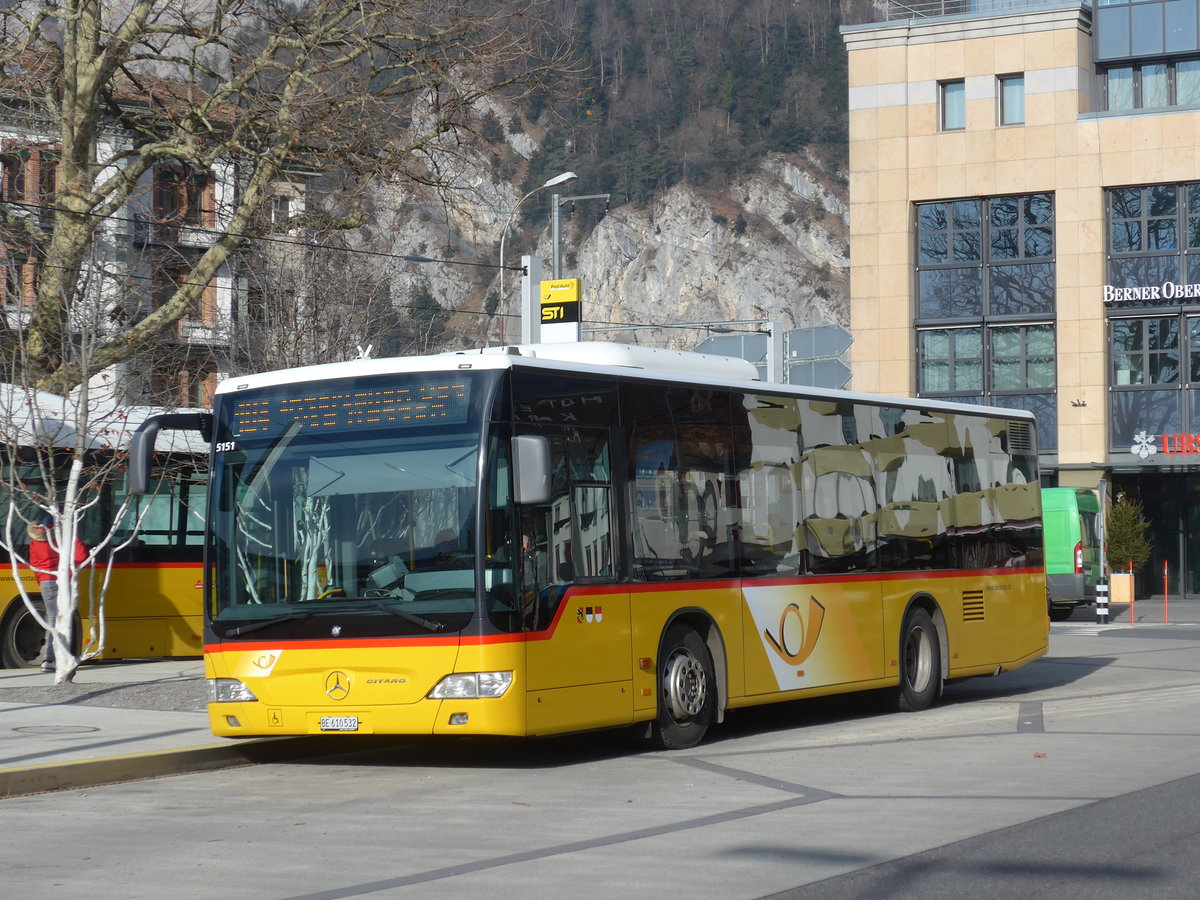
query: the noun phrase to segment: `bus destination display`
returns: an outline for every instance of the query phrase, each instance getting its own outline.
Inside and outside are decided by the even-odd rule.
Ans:
[[[299,426],[299,430],[355,430],[402,425],[460,424],[468,420],[470,385],[464,381],[428,381],[427,382],[367,390],[349,386],[317,392],[305,392],[298,396],[272,392],[230,400],[229,420],[234,439],[271,437]]]

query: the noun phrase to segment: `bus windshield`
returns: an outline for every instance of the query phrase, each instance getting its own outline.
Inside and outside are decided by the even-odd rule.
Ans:
[[[216,572],[210,617],[217,635],[230,638],[261,631],[263,637],[314,633],[352,637],[460,630],[474,614],[476,600],[474,530],[479,461],[479,432],[464,428],[468,415],[445,416],[430,426],[373,417],[368,423],[345,422],[313,428],[292,408],[258,431],[242,428],[225,408],[231,440],[218,445],[214,468],[216,506],[211,515]],[[242,409],[252,400],[236,396]]]

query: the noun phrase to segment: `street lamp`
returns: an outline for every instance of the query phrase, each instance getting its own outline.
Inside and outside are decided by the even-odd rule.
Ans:
[[[503,302],[504,292],[504,244],[513,219],[523,202],[538,191],[576,179],[576,173],[568,171],[551,178],[541,185],[535,188],[520,198],[507,217],[505,222],[500,241],[500,301]],[[504,320],[501,316],[500,326],[501,332],[501,343],[503,343],[503,330]]]

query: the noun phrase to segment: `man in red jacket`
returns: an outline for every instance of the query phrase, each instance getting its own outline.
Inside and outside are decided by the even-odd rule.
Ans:
[[[30,540],[29,553],[29,563],[38,581],[48,623],[53,624],[57,614],[57,595],[58,591],[57,574],[60,559],[59,554],[51,545],[48,539],[47,529],[53,522],[49,517],[41,523],[32,523],[28,526],[27,533]],[[51,672],[55,670],[55,656],[53,635],[48,630],[45,659],[41,667],[42,671]],[[77,566],[83,565],[87,557],[86,550],[77,537],[75,544],[74,561]]]

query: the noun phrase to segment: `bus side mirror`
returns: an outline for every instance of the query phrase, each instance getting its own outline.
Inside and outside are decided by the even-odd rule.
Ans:
[[[148,417],[138,428],[131,439],[128,450],[128,493],[132,495],[144,495],[150,493],[150,477],[152,469],[156,438],[161,429],[198,431],[205,441],[211,441],[213,421],[211,413],[160,414]]]
[[[512,452],[514,475],[514,499],[517,504],[535,505],[548,502],[550,498],[550,443],[548,437],[535,435],[521,435],[512,438]]]

